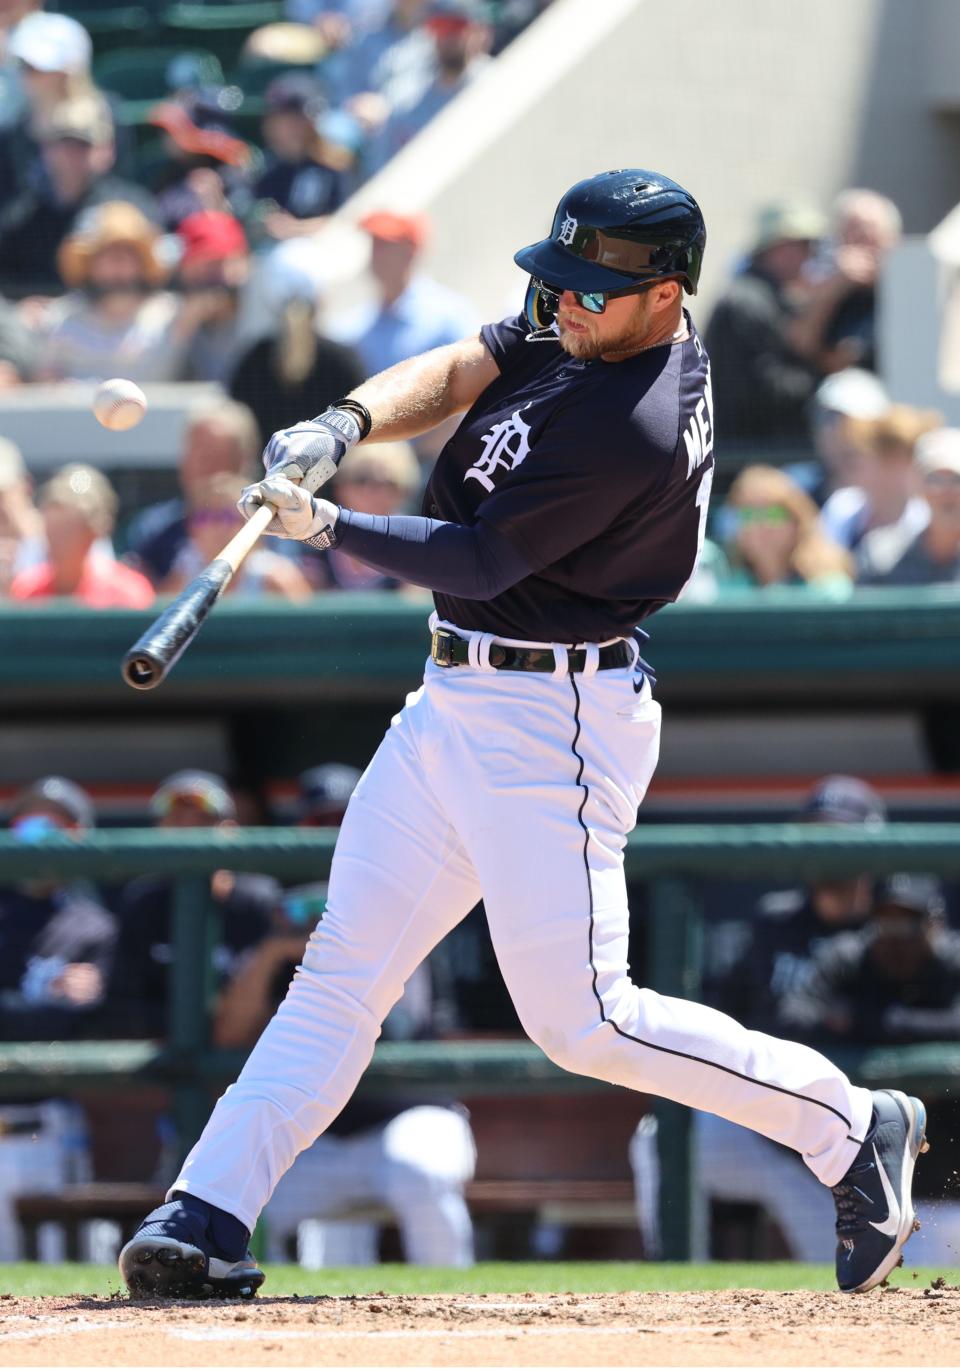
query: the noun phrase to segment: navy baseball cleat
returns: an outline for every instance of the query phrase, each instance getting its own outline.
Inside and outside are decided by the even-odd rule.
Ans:
[[[179,1299],[225,1297],[252,1298],[265,1278],[247,1249],[249,1234],[237,1218],[189,1194],[175,1194],[172,1199],[148,1215],[133,1238],[120,1250],[119,1270],[131,1296]]]
[[[837,1234],[836,1277],[841,1292],[864,1292],[880,1284],[902,1260],[902,1248],[916,1227],[911,1191],[913,1172],[917,1156],[929,1148],[925,1139],[926,1111],[921,1101],[894,1090],[874,1091],[872,1124],[853,1164],[833,1190],[837,1213]]]

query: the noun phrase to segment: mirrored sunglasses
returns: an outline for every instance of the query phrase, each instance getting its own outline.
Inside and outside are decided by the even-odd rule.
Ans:
[[[570,291],[578,305],[587,311],[598,315],[603,313],[609,300],[625,296],[644,293],[659,281],[647,281],[640,284],[636,284],[612,290],[587,292]],[[561,295],[567,292],[562,288],[534,279],[530,284],[543,295],[546,307],[556,313]]]

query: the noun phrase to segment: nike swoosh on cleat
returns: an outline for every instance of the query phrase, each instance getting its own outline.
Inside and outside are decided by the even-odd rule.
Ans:
[[[887,1174],[880,1161],[875,1144],[873,1148],[875,1161],[883,1190],[888,1206],[888,1213],[886,1219],[881,1223],[873,1222],[869,1224],[882,1236],[894,1239],[898,1236],[900,1220],[900,1207]]]

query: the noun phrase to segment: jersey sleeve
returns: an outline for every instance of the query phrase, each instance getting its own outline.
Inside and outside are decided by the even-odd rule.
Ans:
[[[530,331],[530,326],[523,313],[497,322],[481,326],[480,337],[496,362],[501,373],[508,371],[524,354],[525,340]]]
[[[654,502],[671,477],[676,453],[657,442],[635,417],[606,420],[581,404],[558,410],[547,429],[536,440],[536,461],[518,464],[511,473],[477,508],[477,519],[488,523],[518,548],[534,571],[542,570],[606,531],[633,506]]]

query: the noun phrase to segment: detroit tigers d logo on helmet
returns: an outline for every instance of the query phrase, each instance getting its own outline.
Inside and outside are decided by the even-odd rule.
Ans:
[[[696,294],[706,242],[706,229],[702,213],[694,197],[677,183],[658,173],[640,168],[604,172],[576,184],[560,199],[548,237],[517,252],[513,260],[537,282],[541,282],[558,293],[566,289],[584,292],[618,290],[635,283],[671,277],[680,279],[686,292]],[[539,328],[547,319],[530,320]]]

